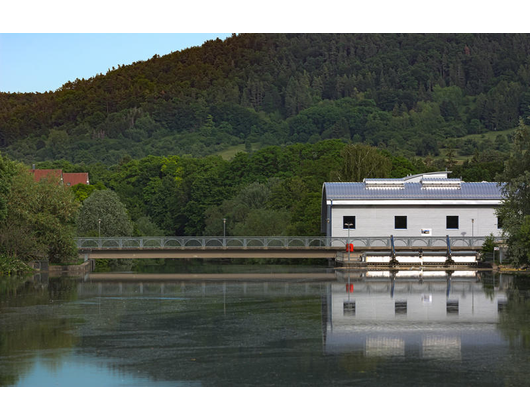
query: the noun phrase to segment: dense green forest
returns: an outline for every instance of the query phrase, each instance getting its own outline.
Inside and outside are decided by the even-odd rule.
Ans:
[[[372,145],[409,158],[419,156],[431,159],[447,155],[467,158],[485,150],[503,152],[510,151],[511,129],[516,128],[519,118],[530,116],[530,34],[242,34],[207,42],[201,46],[120,67],[89,79],[68,82],[55,92],[37,93],[0,93],[0,148],[16,159],[29,163],[62,159],[77,163],[92,164],[98,162],[115,165],[125,158],[139,159],[149,155],[188,155],[200,157],[216,154],[236,145],[247,151],[267,146],[317,142],[328,138]]]
[[[320,235],[320,204],[322,183],[328,180],[357,180],[373,176],[399,176],[431,169],[421,159],[409,160],[367,145],[351,144],[336,139],[320,141],[314,144],[298,144],[284,147],[270,146],[250,154],[239,153],[229,161],[217,156],[197,158],[189,156],[150,156],[140,159],[124,159],[118,164],[110,166],[100,163],[90,165],[59,161],[38,163],[40,168],[61,168],[67,172],[90,172],[91,185],[78,184],[70,188],[59,185],[53,179],[34,182],[27,166],[0,155],[0,272],[12,270],[18,260],[26,261],[37,258],[47,258],[53,261],[63,261],[75,256],[75,247],[72,241],[74,233],[80,236],[97,236],[222,235],[225,221],[227,235]]]
[[[227,235],[320,235],[320,196],[323,181],[360,181],[365,177],[400,177],[415,173],[446,169],[466,181],[520,180],[526,186],[529,133],[524,123],[530,114],[530,34],[427,34],[244,34],[114,69],[90,79],[69,82],[55,92],[28,94],[0,93],[0,232],[0,251],[12,260],[22,256],[20,238],[39,246],[24,250],[27,256],[47,255],[53,261],[72,257],[71,246],[65,255],[58,254],[57,238],[104,235],[222,235],[225,218]],[[47,185],[26,188],[28,168],[14,162],[36,163],[37,168],[60,168],[67,172],[89,172],[91,186],[77,185],[63,193]],[[21,220],[16,202],[26,203],[31,193],[41,197],[52,192],[73,211],[63,214],[41,202]],[[518,216],[506,221],[514,233],[528,228],[526,198],[521,203],[519,187],[507,191]],[[58,234],[50,236],[40,227],[43,212],[56,225]],[[522,244],[519,261],[528,261],[527,245]]]
[[[344,159],[341,153],[346,146],[341,140],[328,140],[309,145],[299,144],[285,147],[269,146],[251,154],[240,153],[228,161],[216,156],[197,158],[189,156],[150,156],[140,159],[125,159],[118,164],[110,166],[99,163],[91,165],[72,164],[66,161],[45,162],[38,165],[43,168],[61,167],[68,171],[89,171],[91,179],[91,186],[77,186],[72,188],[79,200],[85,201],[98,190],[108,188],[116,192],[133,222],[136,235],[218,235],[223,233],[223,218],[227,218],[227,235],[279,235],[283,234],[320,235],[320,195],[323,182],[327,180],[334,169],[342,166]],[[81,234],[97,236],[97,226],[94,222],[92,228]],[[370,150],[390,163],[392,158],[384,156],[374,148]]]
[[[106,188],[116,192],[136,227],[135,235],[219,235],[223,233],[223,218],[227,219],[227,235],[320,235],[320,206],[322,183],[328,181],[361,181],[366,177],[401,177],[410,174],[442,169],[451,164],[447,159],[432,162],[429,167],[422,158],[408,159],[371,146],[359,144],[347,144],[338,138],[310,144],[297,144],[283,147],[269,146],[252,153],[238,153],[233,159],[225,160],[218,156],[195,157],[174,155],[164,156],[149,156],[139,159],[124,159],[116,165],[94,164],[74,164],[67,161],[40,162],[38,168],[61,168],[67,172],[89,172],[92,185],[72,187],[79,200],[83,201],[95,191]],[[462,165],[454,165],[453,174],[469,181],[493,180],[504,169],[504,162],[500,157],[497,161],[491,152],[484,152]],[[97,236],[97,225],[94,221],[92,228],[78,233],[89,236]],[[356,157],[363,153],[363,164],[359,165]]]

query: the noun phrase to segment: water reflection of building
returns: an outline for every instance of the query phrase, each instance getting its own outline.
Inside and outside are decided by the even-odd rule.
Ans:
[[[103,273],[90,275],[88,281],[78,283],[77,296],[85,298],[137,298],[177,299],[210,296],[222,296],[224,308],[230,309],[234,297],[267,296],[319,296],[322,301],[322,316],[323,348],[325,353],[361,352],[368,357],[405,357],[412,355],[426,359],[460,359],[465,351],[482,346],[504,346],[504,340],[499,336],[497,326],[500,311],[505,307],[507,299],[503,282],[493,285],[490,280],[481,281],[476,272],[399,271],[395,272],[384,271],[352,272],[338,270],[334,272],[313,273],[251,274],[152,274],[136,275],[128,281],[130,274]]]
[[[410,354],[424,358],[441,358],[460,359],[464,348],[499,344],[503,342],[497,331],[496,325],[499,319],[499,313],[505,306],[507,299],[502,282],[495,288],[487,289],[474,272],[456,272],[449,274],[442,272],[394,272],[364,272],[361,276],[344,273],[339,277],[340,283],[329,284],[324,307],[324,350],[329,353],[359,351],[368,356],[406,356]]]

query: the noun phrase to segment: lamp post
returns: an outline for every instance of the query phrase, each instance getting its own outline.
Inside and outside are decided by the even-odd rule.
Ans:
[[[100,238],[101,238],[101,220],[102,219],[98,218],[98,245],[100,249],[102,246],[102,242]]]
[[[474,239],[474,220],[473,218],[471,219],[472,225],[472,242]]]
[[[223,218],[223,247],[226,248],[226,218]]]
[[[327,235],[326,244],[328,246],[330,246],[330,240],[331,234],[330,225],[330,221],[329,217],[325,220],[327,220],[326,231],[326,237]]]

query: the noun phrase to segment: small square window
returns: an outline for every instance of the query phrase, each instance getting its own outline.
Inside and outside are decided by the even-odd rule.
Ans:
[[[395,229],[407,229],[407,216],[395,216]]]
[[[355,316],[356,312],[356,306],[355,302],[343,302],[343,315],[346,316]]]
[[[355,229],[356,227],[356,217],[354,216],[344,216],[343,219],[343,228],[346,229]]]
[[[446,228],[449,229],[458,229],[459,227],[459,216],[447,216],[446,219]]]

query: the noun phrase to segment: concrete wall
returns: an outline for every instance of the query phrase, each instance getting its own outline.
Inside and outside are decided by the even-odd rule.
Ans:
[[[48,270],[50,276],[59,276],[57,275],[71,276],[89,273],[95,268],[95,260],[88,260],[81,264],[77,265],[49,265]]]
[[[493,207],[466,206],[351,206],[333,206],[332,211],[331,226],[332,230],[331,237],[348,237],[348,229],[343,229],[343,216],[356,216],[356,228],[350,230],[351,237],[375,237],[379,236],[386,237],[393,235],[397,237],[411,236],[416,237],[422,236],[421,229],[431,229],[431,236],[461,236],[470,237],[487,236],[492,233],[496,236],[500,236],[502,231],[497,228],[497,217]],[[407,216],[407,229],[394,229],[394,216]],[[446,229],[446,216],[459,216],[459,229]]]

